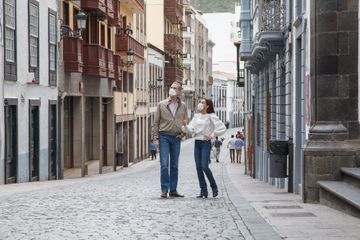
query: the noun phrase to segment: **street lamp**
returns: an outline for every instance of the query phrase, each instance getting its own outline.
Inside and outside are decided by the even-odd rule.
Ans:
[[[86,13],[81,10],[80,10],[78,14],[76,14],[77,28],[79,29],[75,30],[71,29],[71,27],[67,25],[61,25],[60,28],[60,34],[61,38],[66,37],[74,37],[81,38],[82,36],[82,31],[87,28],[86,27],[87,17]]]
[[[241,77],[240,68],[240,52],[239,52],[241,41],[238,41],[234,42],[234,44],[236,48],[237,64],[237,86],[240,87],[244,87],[244,77]],[[244,75],[244,74],[245,73],[241,74]]]

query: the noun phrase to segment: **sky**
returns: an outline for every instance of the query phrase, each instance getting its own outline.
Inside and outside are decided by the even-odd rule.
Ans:
[[[211,39],[215,44],[213,51],[213,71],[221,71],[236,74],[236,49],[230,37],[231,31],[231,27],[230,23],[234,16],[234,14],[230,13],[204,13],[203,17],[209,30],[209,34]]]

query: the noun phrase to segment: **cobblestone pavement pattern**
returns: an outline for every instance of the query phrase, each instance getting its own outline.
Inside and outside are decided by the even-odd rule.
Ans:
[[[199,189],[193,157],[193,140],[188,140],[182,143],[182,150],[180,158],[180,166],[178,190],[186,195],[184,199],[160,199],[159,162],[147,160],[119,172],[66,182],[53,181],[45,188],[7,195],[0,195],[0,239],[22,239],[51,240],[63,239],[161,239],[245,239],[244,226],[227,196],[223,181],[224,163],[212,163],[211,167],[219,186],[220,193],[218,198],[196,199]]]

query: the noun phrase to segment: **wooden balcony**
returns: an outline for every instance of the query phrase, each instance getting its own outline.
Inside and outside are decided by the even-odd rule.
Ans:
[[[119,56],[115,55],[113,55],[114,71],[114,80],[120,80],[122,79],[121,66],[121,60]]]
[[[107,62],[106,60],[107,66],[107,77],[111,79],[114,79],[114,70],[115,72],[114,65],[114,54],[112,50],[110,49],[105,49],[106,53],[106,58]]]
[[[133,38],[133,37],[127,34],[116,34],[116,54],[120,56],[127,56],[127,53],[131,48],[134,52],[134,61],[141,64],[144,63],[144,46]]]
[[[106,0],[81,0],[81,8],[84,9],[94,11],[97,15],[101,16],[105,16],[107,13],[107,7]]]
[[[118,0],[114,0],[113,3],[113,18],[109,17],[108,19],[108,24],[112,26],[121,26],[122,20],[120,16],[120,4]],[[108,15],[109,16],[109,12]]]
[[[183,45],[183,39],[178,36],[174,34],[165,34],[164,37],[164,43],[165,51],[169,52],[173,54],[175,54],[182,53]]]
[[[63,40],[63,57],[65,72],[79,72],[79,73],[83,72],[82,48],[82,40],[76,37],[64,37]]]
[[[83,74],[98,77],[107,77],[107,65],[106,48],[103,47],[97,44],[84,44],[83,47],[83,57],[84,67]]]
[[[108,21],[110,21],[114,20],[115,12],[114,6],[114,2],[118,2],[118,0],[106,0],[106,11],[108,19]]]
[[[171,65],[166,65],[165,68],[165,75],[164,84],[168,86],[172,84],[175,81],[183,82],[183,70],[178,68],[178,67]]]
[[[175,24],[181,22],[183,17],[183,8],[180,2],[180,0],[164,0],[164,14],[171,22]]]
[[[131,9],[133,13],[144,13],[145,11],[145,5],[144,0],[121,0],[121,3],[128,7],[127,8]]]

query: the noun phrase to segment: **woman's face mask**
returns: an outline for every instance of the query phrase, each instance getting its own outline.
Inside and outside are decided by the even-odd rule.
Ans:
[[[176,90],[175,90],[171,88],[170,88],[169,92],[169,96],[172,97],[177,96],[177,94]]]
[[[203,111],[205,106],[204,105],[203,103],[199,103],[197,107],[197,109],[200,113],[201,112]]]

